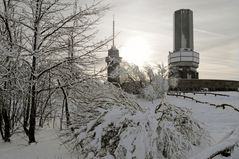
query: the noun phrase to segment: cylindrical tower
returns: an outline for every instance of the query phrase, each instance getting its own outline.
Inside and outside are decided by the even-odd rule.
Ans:
[[[191,10],[187,9],[183,9],[175,11],[174,16],[174,51],[179,51],[183,49],[187,49],[193,51],[194,48],[193,43],[193,13]]]
[[[199,63],[199,53],[198,53],[194,51],[193,32],[193,13],[191,10],[187,9],[181,9],[174,12],[174,48],[173,52],[169,52],[168,60],[169,68],[169,76],[172,76],[177,78],[188,79],[198,79],[198,74],[197,70]]]

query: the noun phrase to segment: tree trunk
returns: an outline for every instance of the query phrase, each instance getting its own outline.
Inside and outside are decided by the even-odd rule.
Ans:
[[[36,0],[36,4],[34,22],[34,28],[33,45],[33,52],[32,61],[31,82],[31,105],[29,127],[29,143],[31,143],[36,142],[35,137],[36,116],[36,108],[37,110],[36,103],[36,94],[37,96],[36,89],[36,83],[37,79],[35,73],[36,73],[37,65],[37,59],[36,55],[38,54],[38,49],[39,27],[39,19],[41,11],[41,7],[40,0]]]
[[[0,104],[0,131],[2,138],[5,142],[10,142],[10,120],[7,109],[6,108],[5,103],[2,97],[1,96],[0,102],[1,106]]]
[[[35,98],[36,94],[35,90],[36,88],[35,84],[33,84],[32,88],[31,107],[30,120],[29,125],[30,123],[29,128],[29,143],[37,142],[35,140],[35,133],[36,117],[36,102]]]
[[[50,102],[51,98],[51,97],[54,92],[55,91],[51,92],[50,93],[50,90],[47,98],[45,102],[43,107],[41,107],[40,113],[39,126],[42,127],[43,127],[46,119],[51,113],[50,114],[48,112],[46,115],[46,109],[49,105],[50,108],[51,100]],[[51,112],[51,110],[49,111]]]
[[[3,139],[4,139],[3,128],[2,127],[3,123],[2,118],[2,111],[0,109],[0,131],[2,138]]]
[[[71,124],[70,119],[70,115],[68,105],[68,99],[67,94],[63,87],[60,87],[63,93],[64,97],[63,101],[63,105],[65,108],[65,113],[66,119],[67,127]],[[59,79],[58,81],[58,85],[61,86]]]
[[[8,103],[4,100],[7,99],[8,99],[6,94],[1,91],[1,94],[5,94],[1,100],[2,100],[2,108],[1,113],[2,117],[0,118],[2,118],[2,122],[1,125],[3,125],[4,122],[4,128],[3,127],[1,128],[5,130],[4,131],[3,133],[2,131],[3,135],[3,140],[6,142],[10,142],[10,128],[11,130],[10,125],[10,120],[9,113],[8,113],[10,108],[9,108],[10,106],[5,104]],[[4,88],[6,91],[7,86],[7,82],[5,82],[4,84]]]
[[[27,98],[27,102],[25,107],[24,108],[24,118],[23,127],[26,135],[29,136],[29,131],[27,127],[28,127],[28,123],[30,110],[30,103],[31,105],[30,98],[31,100],[30,96],[30,94]],[[29,95],[30,93],[30,87],[29,89]]]
[[[37,142],[35,140],[35,134],[36,118],[36,84],[35,82],[36,78],[34,74],[35,73],[36,63],[36,58],[37,57],[33,56],[32,67],[33,65],[32,71],[32,75],[30,76],[32,76],[31,80],[32,84],[31,91],[31,105],[30,118],[29,125],[30,123],[29,128],[29,143]]]
[[[8,114],[6,109],[4,108],[3,107],[2,114],[3,120],[5,124],[4,127],[4,138],[3,138],[5,142],[10,142],[10,135],[11,137],[10,132],[10,122]]]
[[[65,111],[66,119],[67,127],[70,126],[71,122],[70,124],[70,115],[68,107],[68,99],[66,93],[66,91],[64,95],[65,101],[65,105],[64,103],[65,107]]]
[[[63,100],[62,107],[60,121],[60,130],[62,130],[63,121],[64,107],[64,102],[65,104],[64,100],[63,98]]]

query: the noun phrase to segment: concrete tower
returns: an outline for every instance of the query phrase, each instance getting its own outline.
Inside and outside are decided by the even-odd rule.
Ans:
[[[108,51],[108,55],[105,60],[107,64],[107,79],[108,81],[113,83],[117,85],[118,84],[120,84],[120,76],[119,72],[120,68],[120,63],[122,58],[120,57],[119,56],[119,51],[115,46],[114,40],[115,38],[115,22],[113,17],[113,41],[112,39],[113,43],[112,46]]]
[[[169,52],[168,60],[169,66],[169,76],[172,76],[177,78],[188,79],[198,79],[198,74],[197,70],[199,63],[199,53],[198,53],[194,51],[193,32],[193,13],[191,10],[187,9],[181,9],[174,12],[174,50],[173,52]]]

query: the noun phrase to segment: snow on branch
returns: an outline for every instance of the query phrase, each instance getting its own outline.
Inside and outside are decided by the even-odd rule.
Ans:
[[[239,127],[236,128],[236,129],[231,132],[220,142],[211,147],[206,149],[205,151],[201,152],[196,156],[195,155],[194,159],[212,159],[217,156],[220,155],[227,156],[225,157],[230,156],[231,151],[233,150],[235,146],[238,146],[239,142]]]
[[[94,83],[93,81],[94,88],[90,84],[85,85],[86,90],[81,85],[81,90],[77,91],[75,104],[78,105],[73,117],[71,129],[67,130],[63,133],[65,144],[73,151],[79,153],[79,158],[121,158],[130,159],[134,158],[139,159],[155,159],[159,158],[164,159],[168,158],[175,159],[184,159],[188,157],[188,153],[192,151],[194,147],[201,145],[208,145],[209,137],[206,131],[192,118],[189,110],[177,107],[164,102],[162,102],[160,107],[154,106],[144,109],[135,101],[134,97],[123,92],[119,89],[110,84]]]

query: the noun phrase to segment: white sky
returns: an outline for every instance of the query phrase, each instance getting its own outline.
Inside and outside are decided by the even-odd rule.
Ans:
[[[168,52],[173,50],[173,14],[175,10],[182,9],[192,9],[194,16],[194,47],[195,51],[200,53],[199,75],[201,79],[222,79],[239,80],[239,0],[105,0],[112,6],[111,10],[107,12],[99,27],[100,31],[99,36],[106,37],[112,35],[112,16],[115,15],[116,23],[116,30],[119,34],[116,39],[116,45],[120,52],[120,54],[124,60],[131,59],[131,61],[143,60],[150,64],[159,64],[163,63],[167,65],[167,60]]]

